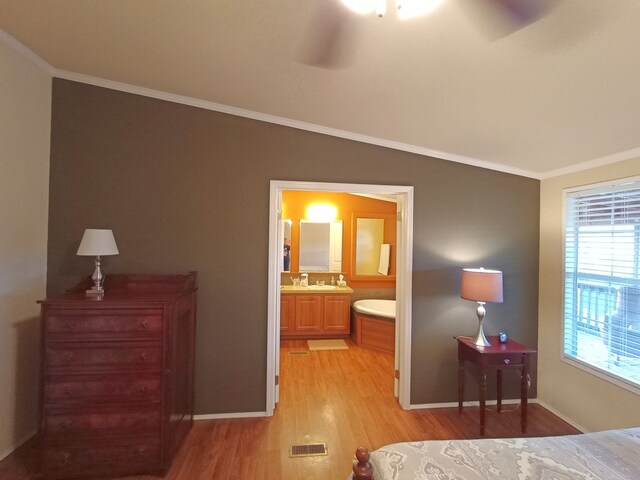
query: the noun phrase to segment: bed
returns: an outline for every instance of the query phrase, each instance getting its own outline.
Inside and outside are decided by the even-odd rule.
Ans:
[[[356,451],[357,462],[353,466],[352,480],[483,480],[491,479],[518,480],[530,479],[551,480],[640,480],[640,427],[566,436],[493,439],[458,440],[435,440],[399,443],[386,446],[372,452],[362,447]]]

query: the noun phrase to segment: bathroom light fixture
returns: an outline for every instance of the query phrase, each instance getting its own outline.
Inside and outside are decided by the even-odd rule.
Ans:
[[[101,256],[110,255],[115,255],[119,254],[112,230],[108,229],[86,229],[77,252],[78,256],[95,256],[95,270],[91,277],[94,282],[94,286],[85,292],[90,295],[99,295],[104,293],[103,283],[104,279],[104,275],[101,270]]]
[[[331,222],[337,218],[337,208],[333,205],[322,203],[315,203],[309,205],[306,209],[306,218],[313,222]]]
[[[404,20],[427,14],[431,12],[441,5],[444,0],[396,0],[395,3],[399,18]],[[363,15],[367,15],[373,12],[380,17],[385,16],[387,9],[387,0],[341,0],[343,4],[353,12]]]
[[[488,302],[503,303],[503,293],[502,272],[497,270],[486,270],[483,268],[475,269],[467,268],[462,271],[461,298],[469,300],[476,301],[479,305],[476,312],[478,317],[479,323],[478,331],[473,340],[473,344],[481,346],[491,346],[485,335],[483,327],[483,322],[486,312],[484,305]]]

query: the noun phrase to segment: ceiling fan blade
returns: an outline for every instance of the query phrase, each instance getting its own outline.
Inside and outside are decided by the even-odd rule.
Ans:
[[[324,68],[333,68],[344,67],[351,63],[353,56],[356,32],[356,26],[353,14],[337,1],[323,1],[313,13],[307,27],[300,56],[301,63]]]
[[[491,29],[489,33],[493,36],[502,37],[508,35],[533,23],[547,15],[553,6],[559,0],[470,0],[464,3],[471,10],[475,10],[482,21],[486,23]]]
[[[485,3],[492,4],[515,22],[521,25],[526,25],[535,21],[542,17],[546,12],[550,5],[550,2],[546,0],[485,0]]]

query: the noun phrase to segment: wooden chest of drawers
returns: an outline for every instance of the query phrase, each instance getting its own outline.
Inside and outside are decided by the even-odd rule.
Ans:
[[[193,379],[196,287],[196,273],[185,275],[148,276],[132,275],[108,277],[103,298],[85,296],[84,292],[42,301],[42,355],[41,404],[42,473],[44,478],[114,476],[149,473],[166,474],[173,457],[189,430],[193,419]]]

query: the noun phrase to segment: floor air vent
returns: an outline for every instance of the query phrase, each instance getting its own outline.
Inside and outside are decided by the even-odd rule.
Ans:
[[[311,443],[307,444],[295,444],[291,446],[290,453],[290,457],[299,457],[316,456],[327,455],[327,449],[325,443]]]
[[[291,351],[290,350],[289,355],[309,355],[310,353],[310,351]]]

